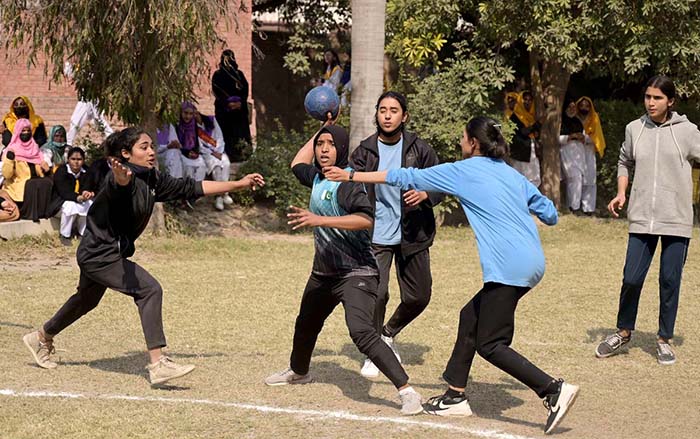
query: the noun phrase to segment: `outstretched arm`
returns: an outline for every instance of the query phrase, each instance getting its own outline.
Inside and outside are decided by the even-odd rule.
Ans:
[[[302,227],[324,227],[348,230],[361,230],[370,229],[373,225],[373,221],[365,215],[361,214],[352,214],[341,216],[325,216],[317,215],[305,209],[294,206],[289,207],[290,212],[286,215],[289,219],[288,224],[293,226],[291,230],[296,230]]]
[[[243,190],[249,188],[254,191],[259,187],[265,186],[265,184],[263,176],[257,173],[249,174],[237,181],[207,181],[209,180],[202,181],[202,187],[204,195],[215,195],[230,192]]]

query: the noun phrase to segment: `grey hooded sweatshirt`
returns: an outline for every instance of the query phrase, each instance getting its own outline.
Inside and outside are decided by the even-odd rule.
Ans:
[[[625,141],[620,150],[618,165],[618,176],[629,176],[631,170],[635,171],[628,207],[628,217],[630,224],[630,233],[679,236],[690,238],[693,224],[692,197],[693,186],[691,161],[700,161],[700,130],[684,116],[673,112],[670,119],[658,127],[646,114],[626,126]]]

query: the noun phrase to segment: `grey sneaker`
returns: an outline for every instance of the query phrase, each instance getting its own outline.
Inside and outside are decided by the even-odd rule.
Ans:
[[[619,333],[615,332],[604,339],[597,347],[595,353],[597,358],[605,358],[619,353],[620,348],[626,344],[631,340],[631,335],[626,337],[621,336]]]
[[[278,386],[292,384],[307,384],[313,382],[313,378],[308,373],[304,375],[300,375],[295,373],[290,367],[284,370],[273,374],[267,377],[264,381],[269,386]]]
[[[401,414],[406,416],[419,414],[423,411],[422,400],[421,395],[414,390],[411,389],[410,391],[399,393],[400,398],[402,403]]]
[[[163,355],[157,363],[149,364],[146,368],[149,372],[150,383],[153,385],[161,384],[173,379],[181,377],[190,373],[195,369],[195,365],[181,365],[174,362],[168,357]]]
[[[659,364],[664,365],[673,365],[676,361],[676,357],[669,343],[665,342],[657,341],[657,360]]]
[[[398,352],[394,342],[394,338],[382,335],[381,334],[381,338],[391,349],[399,363],[401,363],[401,358]]]
[[[31,353],[37,365],[42,368],[49,369],[57,368],[57,363],[51,360],[50,356],[56,352],[52,342],[42,342],[38,330],[27,334],[22,338],[25,345]]]

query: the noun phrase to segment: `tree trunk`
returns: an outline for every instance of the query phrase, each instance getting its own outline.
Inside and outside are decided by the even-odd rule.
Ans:
[[[531,51],[529,55],[532,90],[537,112],[537,119],[542,125],[539,139],[542,149],[542,158],[541,169],[542,183],[540,188],[545,196],[551,199],[557,208],[561,208],[561,193],[560,189],[561,171],[559,136],[563,103],[570,78],[570,73],[560,64],[554,60],[543,60],[536,51]]]
[[[352,12],[352,31],[351,40],[353,61],[351,65],[352,91],[350,146],[351,153],[363,139],[376,131],[374,119],[376,99],[383,93],[383,75],[385,32],[385,18],[386,0],[352,0],[351,4]]]

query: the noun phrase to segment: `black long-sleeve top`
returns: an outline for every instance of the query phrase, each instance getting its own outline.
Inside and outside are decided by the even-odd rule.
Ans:
[[[202,183],[189,178],[175,178],[154,169],[145,168],[127,163],[133,174],[131,181],[127,186],[120,186],[115,182],[113,173],[107,174],[102,188],[96,196],[87,216],[87,230],[77,250],[77,259],[79,266],[91,269],[98,269],[133,255],[135,251],[135,242],[148,224],[155,202],[172,201],[178,199],[187,199],[203,195]]]
[[[68,171],[68,165],[63,165],[57,169],[53,177],[53,182],[54,192],[63,200],[65,200],[77,202],[78,195],[86,190],[90,191],[91,190],[87,173],[85,168],[82,168],[81,171],[77,177]],[[79,189],[76,193],[76,180],[78,184]]]

